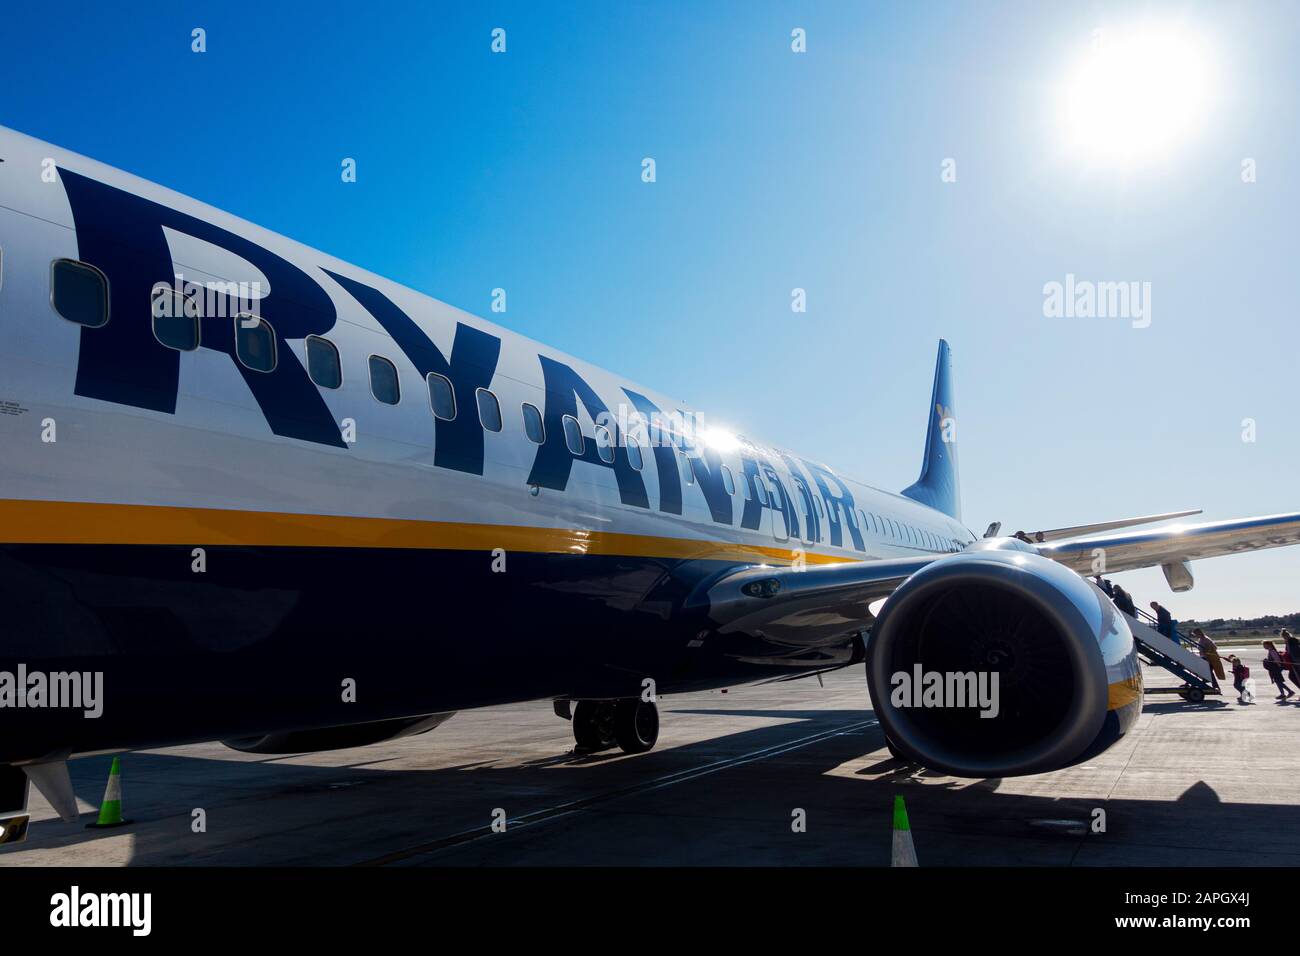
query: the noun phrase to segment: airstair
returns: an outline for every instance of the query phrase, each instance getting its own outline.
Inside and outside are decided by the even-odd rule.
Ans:
[[[1155,629],[1156,619],[1139,609],[1137,618],[1125,615],[1134,638],[1139,656],[1150,664],[1163,668],[1184,681],[1183,686],[1175,688],[1147,688],[1146,693],[1176,693],[1192,703],[1202,702],[1206,695],[1217,695],[1222,692],[1216,687],[1209,663],[1199,656],[1199,649],[1195,643],[1174,629],[1172,639],[1161,634]]]

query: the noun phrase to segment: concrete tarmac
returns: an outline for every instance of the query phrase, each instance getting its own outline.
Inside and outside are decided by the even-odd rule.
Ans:
[[[872,713],[860,667],[806,680],[661,699],[661,740],[650,754],[573,756],[570,726],[542,702],[463,712],[427,735],[352,750],[284,757],[239,754],[214,743],[127,754],[122,757],[123,808],[135,823],[115,830],[87,830],[104,788],[111,757],[86,758],[70,764],[83,819],[64,824],[33,789],[31,834],[26,844],[0,848],[0,865],[372,865],[395,866],[606,865],[889,865],[893,796],[905,796],[920,866],[1007,865],[1295,865],[1300,857],[1300,703],[1278,703],[1254,648],[1239,652],[1256,677],[1258,703],[1242,707],[1233,692],[1192,705],[1172,695],[1149,696],[1137,729],[1101,756],[1079,766],[1024,778],[965,780],[920,770],[891,759]],[[1174,686],[1179,682],[1163,671],[1147,667],[1148,686]],[[1097,809],[1104,811],[1105,832],[1093,832]],[[489,826],[504,817],[504,833]]]

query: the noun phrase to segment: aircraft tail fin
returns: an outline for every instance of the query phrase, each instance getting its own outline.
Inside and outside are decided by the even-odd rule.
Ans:
[[[927,433],[922,468],[918,480],[903,491],[903,495],[942,512],[960,521],[960,495],[957,458],[955,407],[951,376],[949,343],[940,339],[932,395],[929,408]]]

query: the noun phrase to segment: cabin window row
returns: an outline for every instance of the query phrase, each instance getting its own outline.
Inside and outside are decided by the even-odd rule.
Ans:
[[[873,530],[880,536],[891,537],[901,542],[936,551],[955,552],[962,550],[962,546],[957,540],[886,517],[860,510],[856,513],[864,529]]]
[[[102,270],[83,262],[69,259],[55,259],[51,266],[51,303],[56,313],[70,322],[89,328],[102,328],[110,319],[108,281]],[[153,334],[160,344],[177,351],[195,351],[201,344],[201,309],[196,299],[166,288],[154,292],[151,304]],[[277,339],[273,327],[263,319],[246,313],[233,316],[235,355],[245,367],[261,373],[272,373],[278,365]],[[305,344],[309,377],[322,389],[339,389],[342,384],[341,358],[337,347],[325,337],[307,336]],[[379,403],[397,405],[402,394],[396,365],[384,356],[372,355],[367,359],[371,394]],[[450,421],[456,414],[454,390],[449,378],[432,372],[428,377],[429,401],[435,417]],[[477,389],[476,400],[481,423],[489,431],[500,431],[503,425],[497,397],[488,389]]]
[[[110,319],[107,276],[93,265],[69,259],[55,259],[51,266],[51,301],[55,311],[70,322],[90,328],[104,327]],[[201,343],[201,313],[197,301],[172,290],[157,290],[152,299],[152,324],[154,336],[163,345],[178,351],[195,351]],[[233,317],[235,353],[242,365],[256,372],[271,373],[278,361],[275,331],[267,321],[247,313]],[[961,546],[957,541],[860,509],[856,513],[863,530],[873,529],[876,534],[934,550],[959,551]],[[305,339],[308,375],[318,387],[333,390],[343,386],[340,350],[329,340],[313,334]],[[371,354],[367,360],[371,395],[382,404],[397,405],[402,397],[397,367],[389,358]],[[431,372],[425,377],[430,407],[436,419],[451,421],[458,415],[454,387],[449,377]],[[474,392],[480,422],[487,431],[500,432],[503,426],[500,404],[494,392],[481,387]],[[547,441],[543,413],[532,403],[522,403],[521,411],[527,440],[539,445]],[[568,450],[577,457],[585,455],[585,442],[578,419],[571,415],[562,416],[563,437]],[[776,498],[759,475],[752,475],[743,484],[745,500],[756,498],[764,506],[773,506]],[[598,458],[609,465],[615,461],[615,443],[607,427],[596,426],[594,444]],[[678,459],[682,480],[688,486],[697,482],[698,459],[682,454]],[[625,446],[630,466],[639,472],[645,465],[639,442],[628,436]],[[825,516],[820,496],[812,494],[803,479],[794,477],[806,507],[810,500],[818,518]],[[731,469],[723,463],[719,470],[726,494],[735,496],[739,490]]]
[[[69,259],[55,259],[51,265],[51,304],[56,313],[72,323],[89,328],[102,328],[110,319],[108,280],[102,271],[86,263]],[[199,347],[201,340],[200,308],[196,300],[171,290],[158,290],[153,294],[151,305],[153,334],[160,344],[178,351],[193,351]],[[275,369],[277,362],[276,335],[270,324],[256,316],[244,313],[232,317],[235,350],[238,360],[251,370],[267,373]]]

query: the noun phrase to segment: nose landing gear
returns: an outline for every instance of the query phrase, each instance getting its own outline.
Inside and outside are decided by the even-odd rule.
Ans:
[[[616,700],[594,701],[579,701],[573,709],[572,720],[575,743],[575,753],[586,754],[607,750],[616,745],[626,753],[630,754],[647,752],[655,746],[659,731],[659,715],[656,703],[638,698],[626,698]]]

